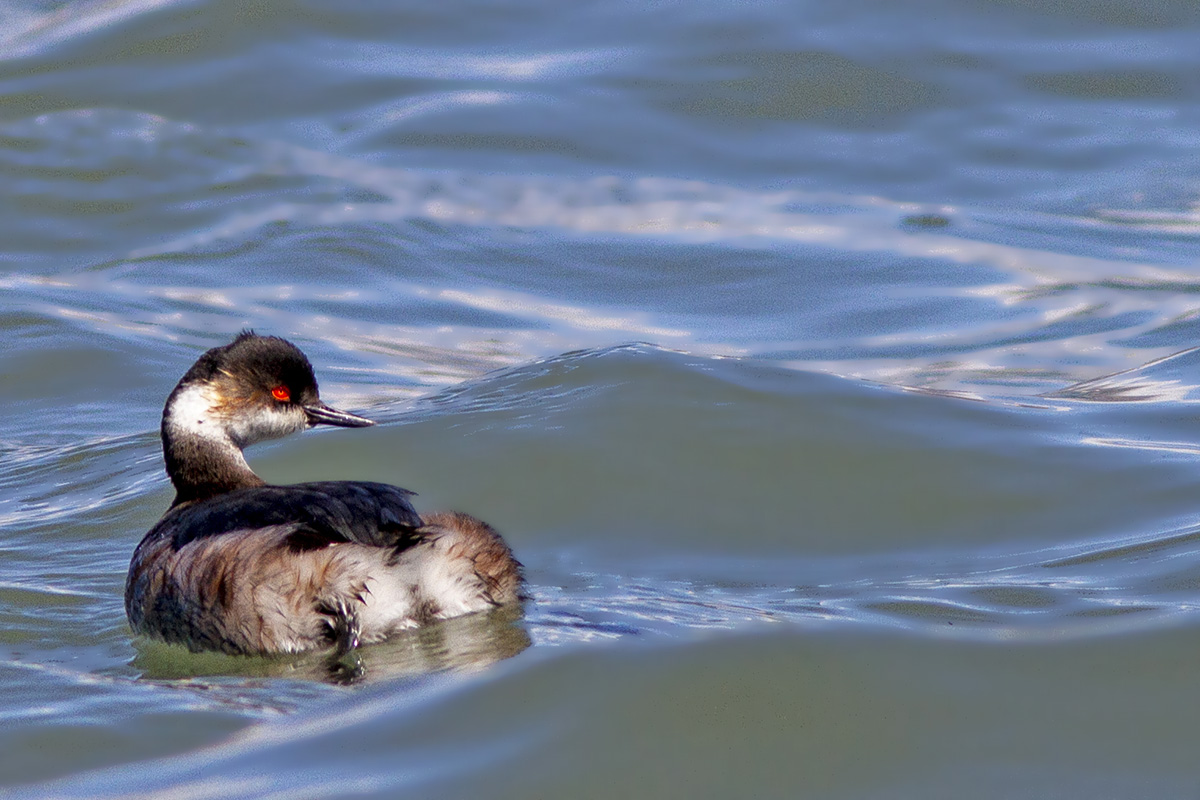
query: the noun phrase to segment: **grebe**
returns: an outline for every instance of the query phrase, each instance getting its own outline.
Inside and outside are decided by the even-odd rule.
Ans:
[[[161,428],[166,470],[177,492],[171,507],[142,540],[133,554],[125,590],[125,608],[133,631],[198,650],[217,650],[232,654],[265,654],[333,647],[340,653],[426,623],[519,602],[522,598],[521,565],[491,526],[466,514],[447,512],[419,516],[408,500],[412,493],[399,487],[371,482],[329,481],[278,486],[268,485],[250,469],[242,453],[245,446],[322,424],[350,427],[372,426],[371,420],[331,408],[320,400],[312,365],[299,349],[286,340],[245,331],[230,344],[207,351],[185,374],[166,401]]]

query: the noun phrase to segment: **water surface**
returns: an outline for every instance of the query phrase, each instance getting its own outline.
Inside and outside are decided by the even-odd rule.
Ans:
[[[314,4],[207,0],[51,3],[21,0],[0,12],[0,589],[0,786],[13,797],[656,797],[1195,797],[1196,637],[1200,622],[1200,433],[1192,408],[1200,392],[1197,179],[1200,14],[1190,3],[852,2]],[[120,600],[130,551],[171,500],[156,436],[162,400],[195,357],[246,327],[292,339],[311,356],[326,400],[381,421],[370,431],[322,431],[256,448],[250,462],[271,482],[342,478],[390,481],[417,491],[420,509],[459,508],[495,523],[526,563],[533,599],[524,614],[460,619],[368,649],[333,674],[322,657],[235,660],[132,640]]]

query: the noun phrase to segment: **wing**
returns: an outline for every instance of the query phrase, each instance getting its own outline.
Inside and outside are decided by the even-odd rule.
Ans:
[[[201,502],[183,504],[169,511],[149,533],[147,539],[171,536],[173,548],[177,550],[192,541],[234,531],[278,525],[297,524],[297,530],[288,542],[296,550],[318,549],[334,542],[352,542],[383,547],[403,547],[420,539],[415,531],[424,524],[408,500],[414,493],[391,485],[365,482],[329,481],[280,486],[245,487]]]

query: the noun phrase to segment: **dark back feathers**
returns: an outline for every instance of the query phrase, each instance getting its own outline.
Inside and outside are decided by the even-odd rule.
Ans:
[[[335,542],[350,542],[383,547],[397,547],[414,541],[413,532],[424,524],[408,500],[413,492],[387,484],[351,481],[326,481],[277,486],[261,486],[236,489],[200,502],[184,503],[171,509],[147,535],[147,540],[171,536],[173,549],[178,550],[190,542],[235,531],[287,524],[299,524],[292,547],[303,550],[316,549]]]

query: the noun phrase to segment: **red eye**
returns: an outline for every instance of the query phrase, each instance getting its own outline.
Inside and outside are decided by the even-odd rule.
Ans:
[[[276,400],[285,402],[290,400],[290,390],[285,386],[281,385],[274,388],[271,393]]]

